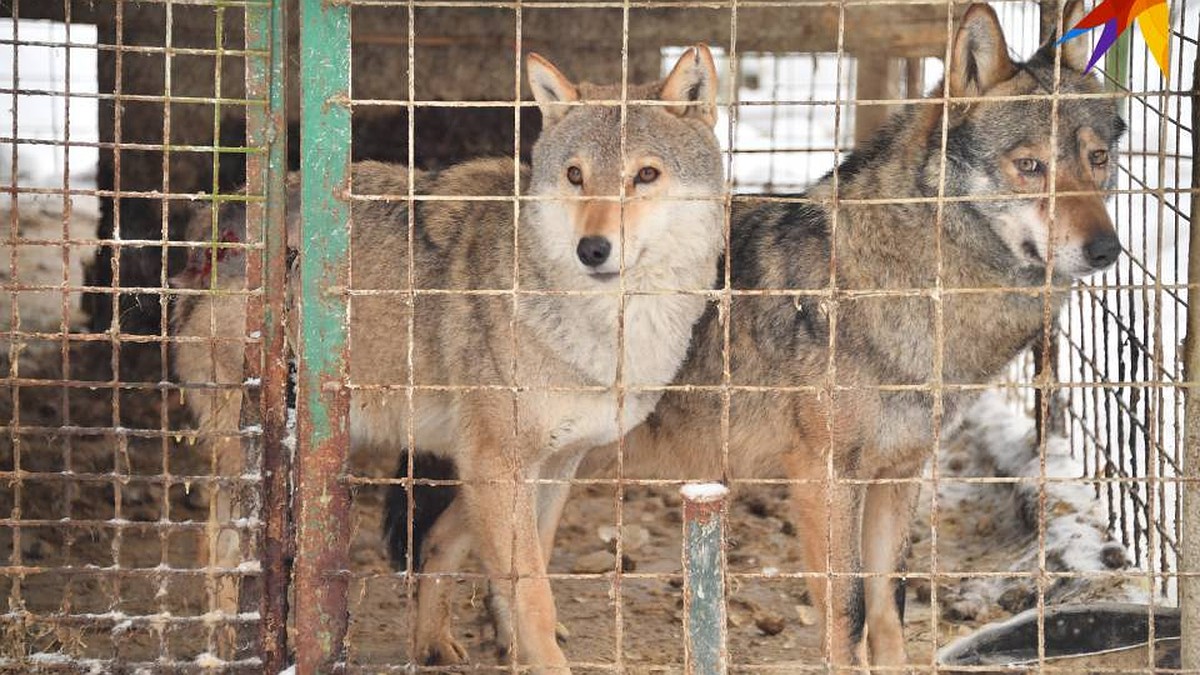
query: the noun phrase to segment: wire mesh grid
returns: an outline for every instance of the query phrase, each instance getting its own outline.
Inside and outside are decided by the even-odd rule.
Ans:
[[[9,168],[8,368],[0,540],[5,595],[3,668],[83,667],[261,671],[281,665],[286,615],[301,672],[331,658],[351,672],[406,671],[429,660],[416,602],[422,582],[453,588],[446,610],[461,657],[478,668],[513,669],[522,607],[502,601],[528,581],[489,578],[478,565],[420,569],[421,504],[447,500],[464,486],[444,465],[403,451],[433,439],[417,417],[431,397],[499,396],[497,436],[519,444],[526,395],[611,397],[612,411],[644,392],[665,392],[673,408],[706,419],[672,430],[669,411],[645,427],[618,417],[619,439],[574,473],[531,479],[541,494],[571,488],[547,570],[560,625],[549,627],[577,671],[689,670],[679,481],[720,479],[735,488],[724,533],[723,662],[702,667],[819,672],[837,640],[816,627],[840,619],[814,592],[847,598],[875,578],[908,579],[907,653],[913,668],[938,671],[937,649],[991,621],[1032,608],[1037,622],[1026,653],[1038,671],[1145,672],[1170,665],[1171,645],[1097,664],[1048,661],[1056,647],[1049,617],[1057,604],[1121,600],[1171,607],[1178,602],[1186,300],[1192,128],[1185,78],[1195,57],[1196,11],[1181,0],[1173,10],[1172,78],[1163,80],[1138,43],[1100,70],[1128,125],[1110,210],[1125,252],[1113,269],[1072,286],[1063,313],[1006,376],[972,380],[944,376],[942,347],[957,298],[1018,296],[1029,289],[977,288],[946,275],[945,212],[981,198],[950,193],[944,125],[938,123],[932,195],[837,194],[823,282],[745,283],[736,246],[750,210],[814,204],[802,191],[836,166],[900,105],[953,112],[941,94],[917,103],[942,74],[963,6],[902,2],[300,2],[299,82],[289,111],[281,105],[282,2],[104,2],[86,10],[96,41],[81,39],[80,3],[11,3],[12,107]],[[628,116],[647,104],[630,88],[667,75],[689,44],[712,44],[722,84],[716,131],[724,164],[723,239],[734,250],[712,288],[687,289],[715,318],[707,369],[651,386],[627,381],[617,365],[613,382],[519,382],[523,301],[546,296],[574,308],[615,296],[617,350],[630,338],[629,303],[657,293],[625,288],[626,259],[614,293],[531,284],[519,268],[527,213],[544,201],[517,178],[543,126],[520,54],[537,50],[573,79],[618,84],[606,104],[620,118],[617,154],[626,158]],[[819,478],[788,478],[780,463],[755,473],[745,457],[795,429],[777,411],[806,404],[832,429],[843,420],[823,399],[864,391],[889,401],[927,395],[934,460],[924,472],[856,475],[822,447]],[[859,285],[839,271],[836,233],[856,207],[931,204],[929,275],[923,287]],[[835,544],[837,514],[865,507],[850,496],[859,485],[921,487],[908,570],[864,571],[828,554],[820,567],[804,562],[806,540]],[[871,302],[909,306],[937,327],[923,377],[839,382],[865,355],[835,336],[838,319]],[[410,215],[490,204],[512,213],[493,254],[517,261],[501,284],[466,271],[442,287],[423,278],[442,263],[418,256],[426,232],[408,226]],[[803,326],[825,325],[820,379],[743,368],[738,341],[771,328],[770,309],[784,303]],[[68,61],[96,53],[98,86],[27,84],[21,49],[57,49]],[[1044,38],[1037,4],[995,3],[1013,57],[1027,58]],[[464,159],[502,156],[489,192],[441,181]],[[360,249],[361,214],[389,208],[404,242]],[[447,356],[470,361],[491,350],[508,368],[491,378],[422,371]],[[23,146],[63,148],[52,186],[21,172]],[[20,121],[38,95],[57,102],[64,125],[41,139]],[[288,427],[299,429],[295,537],[285,527]],[[474,309],[431,352],[419,334],[458,302]],[[410,178],[390,183],[350,169],[350,160],[384,160],[405,168]],[[297,360],[296,416],[290,417],[282,330],[285,311]],[[67,102],[97,101],[100,123],[96,138],[83,136]],[[787,504],[787,491],[820,495],[804,504],[828,516],[815,533]],[[299,141],[303,177],[284,186],[283,136]],[[619,204],[624,244],[637,200],[624,189],[596,199]],[[79,175],[78,148],[99,151],[97,186]],[[65,32],[28,37],[29,16],[59,18]],[[497,529],[526,515],[517,502],[491,512]],[[39,250],[50,263],[48,278],[31,276],[25,255]],[[370,405],[387,407],[392,422],[370,429]],[[284,561],[294,544],[298,565],[290,592]],[[33,199],[49,224],[31,236]],[[951,410],[962,393],[983,397],[968,410]],[[1049,206],[1079,196],[1050,186]],[[1036,94],[1057,108],[1080,97]],[[1014,198],[1001,192],[981,201],[1002,206]],[[655,446],[688,452],[664,461]],[[414,516],[388,524],[389,507]],[[293,228],[282,244],[284,202]],[[398,537],[407,550],[387,560]],[[90,221],[82,203],[100,201]]]
[[[1154,65],[1134,49],[1115,76],[1125,74],[1128,80],[1112,84],[1115,90],[1132,94],[1124,105],[1132,127],[1119,187],[1125,192],[1114,199],[1114,215],[1129,253],[1113,271],[1086,284],[1065,321],[1063,353],[1059,366],[1065,382],[1091,384],[1093,389],[1070,388],[1067,412],[1074,446],[1082,451],[1086,471],[1097,477],[1120,479],[1101,486],[1113,526],[1140,566],[1165,575],[1178,568],[1180,491],[1175,480],[1182,476],[1183,372],[1182,346],[1187,303],[1187,236],[1191,220],[1191,99],[1169,93],[1134,93],[1187,90],[1183,79],[1195,57],[1194,44],[1182,36],[1195,33],[1195,8],[1181,7],[1171,82],[1161,77]],[[1170,602],[1178,591],[1168,575],[1155,579],[1151,586]]]
[[[258,638],[261,555],[261,426],[251,406],[242,420],[242,394],[257,400],[257,384],[237,365],[236,380],[218,380],[214,362],[229,348],[256,354],[263,341],[261,323],[226,328],[207,308],[211,298],[229,295],[261,305],[261,263],[264,235],[258,224],[237,242],[221,238],[215,220],[195,228],[210,203],[236,203],[260,223],[265,190],[271,49],[268,2],[63,2],[5,2],[3,51],[5,236],[3,437],[0,544],[5,609],[0,670],[19,672],[83,669],[98,673],[143,668],[188,672],[217,667],[233,672],[258,672],[264,662]],[[231,428],[197,427],[198,419],[226,418],[232,409]],[[233,444],[238,465],[227,464],[220,448]],[[181,373],[171,365],[186,353],[191,369]],[[240,265],[236,288],[223,276]],[[181,244],[187,228],[196,241]]]
[[[1148,303],[1163,286],[1110,278],[1157,256],[1144,239],[1130,244],[1132,217],[1114,209],[1128,256],[1115,272],[1088,280],[1067,305],[1061,351],[1050,351],[1051,339],[999,388],[1025,402],[1021,416],[989,397],[964,423],[946,427],[940,464],[926,477],[916,553],[908,572],[918,619],[909,619],[910,657],[930,668],[937,648],[991,619],[1072,600],[1139,599],[1152,587],[1159,603],[1174,604],[1170,539],[1149,533],[1174,521],[1166,502],[1176,498],[1165,457],[1156,476],[1107,455],[1157,457],[1175,446],[1159,430],[1157,444],[1135,451],[1096,441],[1103,415],[1083,408],[1086,396],[1121,388],[1146,406],[1144,391],[1170,389],[1162,371],[1133,380],[1100,371],[1097,342],[1081,347],[1106,322],[1081,310],[1099,292],[1137,293]],[[938,32],[925,53],[909,44],[896,51],[914,65],[887,66],[902,77],[881,94],[855,85],[863,66],[846,44],[851,39],[844,6],[741,2],[735,7],[598,3],[586,6],[484,4],[449,7],[414,2],[398,31],[407,30],[408,62],[408,100],[377,96],[354,84],[353,115],[380,107],[403,107],[409,115],[410,148],[422,144],[419,109],[515,109],[494,151],[510,159],[525,156],[529,97],[515,105],[506,97],[525,74],[511,52],[534,49],[559,58],[553,46],[568,43],[566,63],[586,52],[581,78],[602,81],[614,71],[622,84],[666,73],[691,39],[680,26],[707,26],[701,38],[714,45],[723,77],[739,76],[717,126],[733,191],[792,193],[792,197],[734,197],[732,203],[805,201],[794,194],[831,169],[853,147],[857,98],[882,106],[910,104],[937,78],[957,11],[930,7]],[[679,548],[672,481],[636,478],[636,450],[622,441],[616,455],[620,479],[578,477],[549,569],[560,618],[571,635],[564,647],[575,667],[615,670],[683,666],[678,565],[661,562]],[[711,431],[722,439],[712,474],[700,471],[691,479],[721,477],[740,488],[728,555],[729,665],[741,668],[820,669],[821,643],[813,624],[821,619],[804,587],[805,572],[788,544],[795,527],[781,501],[787,480],[739,476],[729,443],[733,401],[743,394],[814,390],[815,384],[736,380],[731,370],[726,332],[725,365],[715,382],[675,382],[690,392],[705,393],[724,414]],[[407,479],[390,479],[392,453],[350,455],[355,496],[352,542],[353,571],[346,652],[347,662],[367,670],[423,660],[415,603],[420,580],[438,575],[460,580],[459,602],[450,610],[467,624],[456,633],[471,663],[504,665],[491,650],[507,651],[504,627],[492,626],[488,583],[480,570],[419,574],[415,555],[399,560],[400,577],[390,575],[374,540],[387,485],[409,486]],[[1031,3],[999,3],[998,8],[1013,54],[1027,58],[1040,43],[1038,7]],[[1187,155],[1186,143],[1147,152],[1131,139],[1115,204],[1127,204],[1147,194],[1131,164]],[[797,309],[821,293],[739,288],[726,276],[721,293],[708,295],[725,316],[736,316],[740,299],[777,294],[795,299]],[[775,50],[763,16],[781,7],[773,23],[791,27],[812,23],[824,8],[834,17],[827,36],[798,38]],[[464,390],[498,387],[467,382],[431,386],[414,377],[421,354],[409,351],[408,381],[351,385],[351,390]],[[474,92],[465,101],[440,69],[458,69],[454,45],[470,45]],[[1142,105],[1157,92],[1152,63],[1138,58],[1143,79],[1125,82],[1119,98]],[[416,483],[432,493],[459,485],[410,455],[401,455],[401,474],[433,472]],[[963,494],[977,491],[988,509],[1007,498],[1019,504],[1007,517],[965,508]],[[494,58],[481,48],[472,20],[504,26]],[[386,3],[356,3],[351,13],[378,33],[380,12],[400,8]],[[1136,524],[1130,515],[1139,490],[1156,489],[1155,511]],[[462,200],[458,196],[427,195],[410,186],[405,200],[409,205]],[[514,281],[514,287],[473,293],[503,305],[507,294],[537,294]],[[1074,502],[1076,486],[1106,497],[1101,516],[1091,501]],[[997,382],[914,387],[926,390],[979,391]],[[555,15],[564,34],[548,39],[540,31],[542,16]],[[1151,324],[1121,328],[1118,312],[1106,329],[1148,336]],[[1128,405],[1110,424],[1145,425]],[[351,187],[353,204],[387,198]],[[1146,134],[1147,121],[1130,115],[1131,138]],[[1004,551],[990,551],[997,531],[1014,540]],[[1154,662],[1137,657],[1120,672],[1151,668]],[[350,299],[388,294],[354,285]],[[518,215],[539,197],[510,198]],[[869,289],[862,294],[903,297],[913,292]],[[1182,106],[1181,85],[1160,96]],[[400,523],[407,539],[428,523]],[[408,297],[455,293],[416,287]],[[988,453],[1003,453],[1005,442],[1015,449],[1007,464]],[[1045,658],[1051,647],[1035,640],[1033,658]],[[486,70],[478,61],[503,58],[504,68]],[[1071,425],[1049,422],[1063,412],[1063,396]],[[997,521],[1026,519],[1024,532]],[[479,82],[478,71],[497,73],[496,82]],[[1185,199],[1189,177],[1184,170],[1177,185]],[[659,62],[643,64],[643,43]],[[410,424],[404,447],[418,442]],[[394,610],[398,596],[407,600],[403,614]],[[798,53],[797,43],[812,42],[811,52]],[[1158,364],[1177,364],[1176,356],[1161,356]],[[978,547],[960,544],[957,537],[974,538]],[[870,34],[868,21],[849,24]],[[1055,365],[1058,379],[1041,379]],[[1071,546],[1087,552],[1072,560]],[[788,85],[789,70],[802,80]],[[1060,527],[1073,518],[1080,528]],[[410,339],[420,319],[410,320]]]

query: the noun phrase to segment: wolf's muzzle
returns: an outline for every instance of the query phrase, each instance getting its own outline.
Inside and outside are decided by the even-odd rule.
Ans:
[[[579,259],[585,266],[592,267],[596,267],[602,265],[608,258],[612,248],[611,244],[607,238],[602,236],[587,236],[580,239],[577,248],[577,255]]]
[[[1088,264],[1094,269],[1103,269],[1115,262],[1122,250],[1120,242],[1116,234],[1111,232],[1107,232],[1091,239],[1084,247],[1084,251]]]

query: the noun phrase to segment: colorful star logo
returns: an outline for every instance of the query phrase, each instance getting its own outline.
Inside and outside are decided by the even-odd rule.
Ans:
[[[1170,31],[1169,24],[1169,11],[1165,0],[1104,0],[1058,40],[1059,44],[1084,34],[1103,25],[1104,30],[1086,69],[1090,71],[1093,66],[1129,27],[1132,20],[1136,18],[1144,40],[1149,48],[1164,75],[1169,76],[1168,52]]]

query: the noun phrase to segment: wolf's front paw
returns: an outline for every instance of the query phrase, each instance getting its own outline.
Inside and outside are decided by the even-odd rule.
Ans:
[[[418,652],[421,656],[421,664],[428,666],[443,666],[463,664],[467,659],[467,653],[464,647],[455,640],[449,633],[432,638],[418,645]]]

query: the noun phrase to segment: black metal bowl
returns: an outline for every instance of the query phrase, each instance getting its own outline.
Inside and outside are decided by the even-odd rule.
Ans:
[[[1046,607],[1044,611],[1044,660],[1062,664],[1101,655],[1106,663],[1115,663],[1116,652],[1132,652],[1124,655],[1145,667],[1149,657],[1145,654],[1150,638],[1151,617],[1153,615],[1155,668],[1178,668],[1179,654],[1180,614],[1178,609],[1137,604],[1101,603],[1085,605],[1063,605]],[[1004,621],[990,624],[946,646],[938,654],[939,663],[948,666],[1020,666],[1039,663],[1038,611],[1031,609]]]

